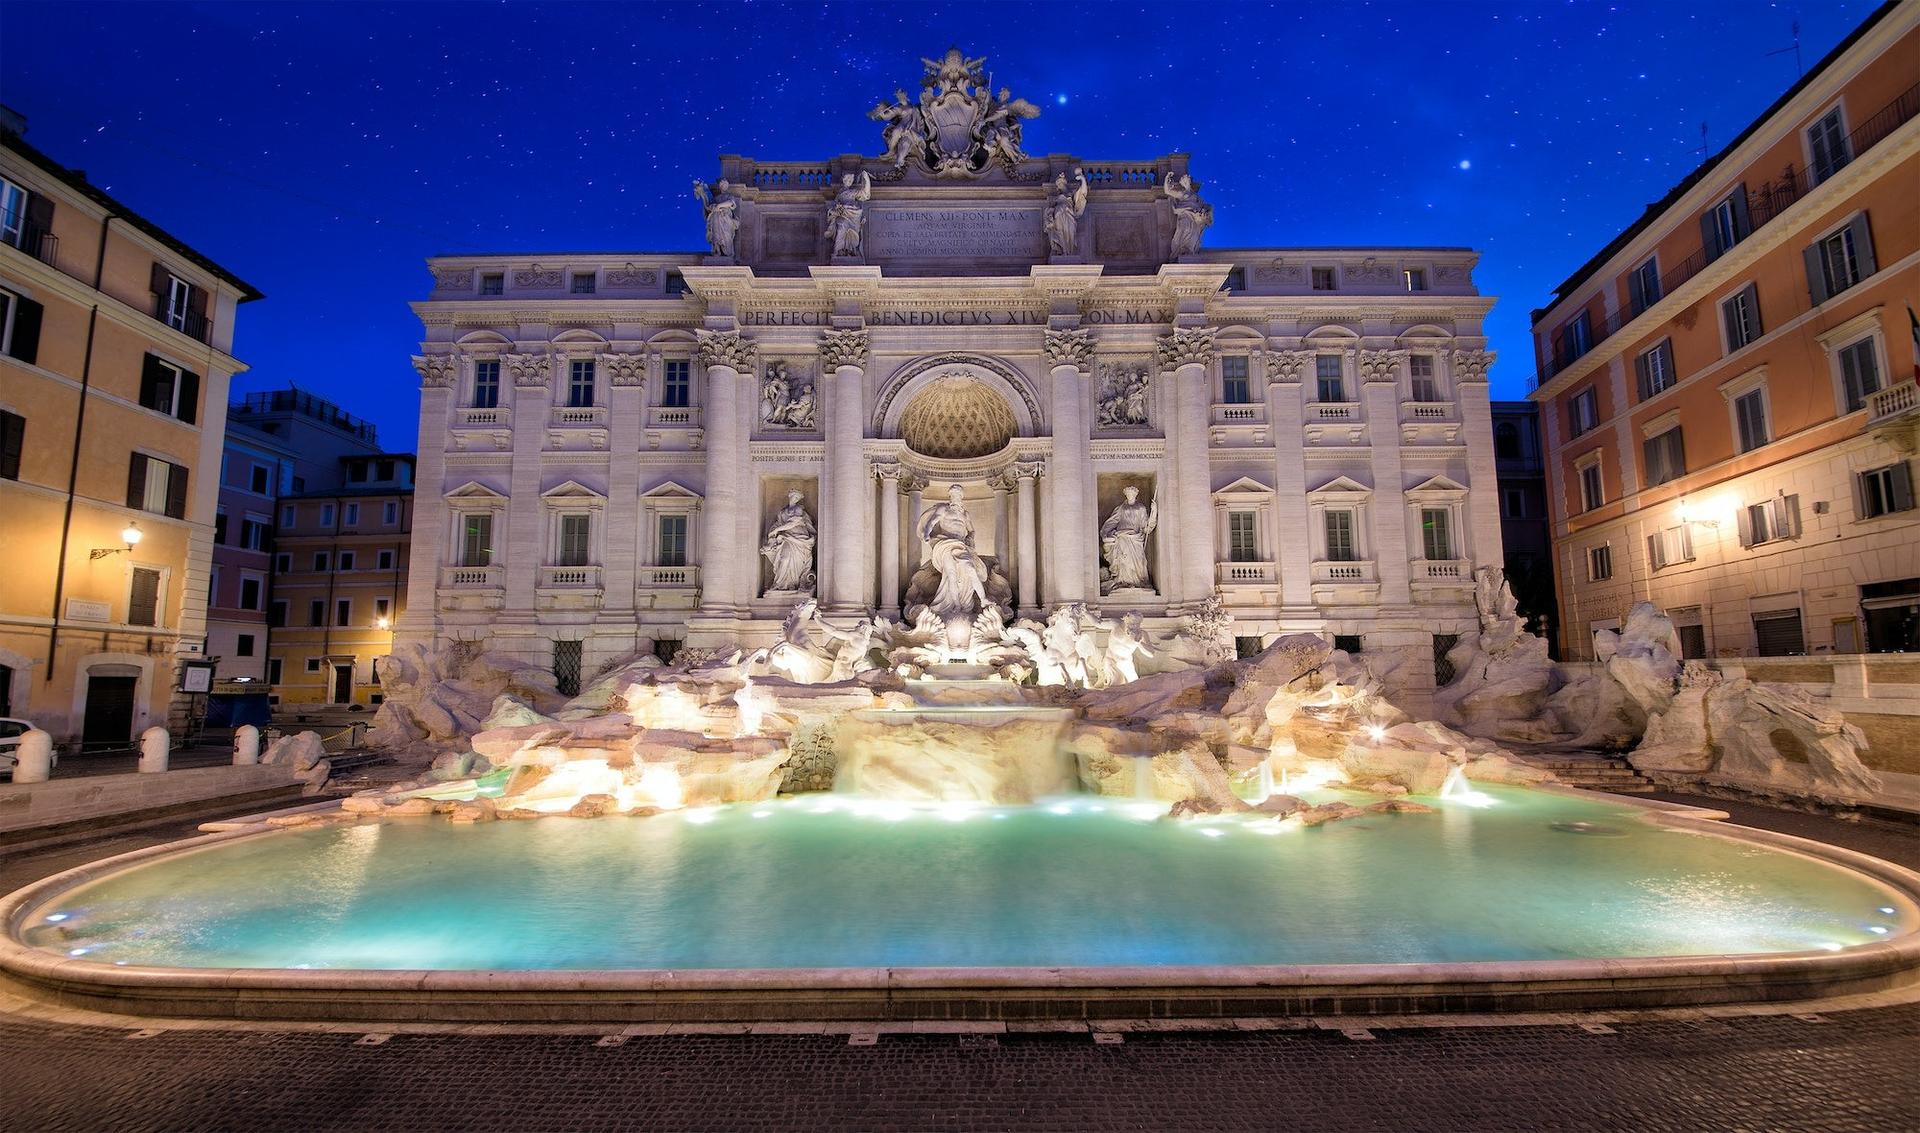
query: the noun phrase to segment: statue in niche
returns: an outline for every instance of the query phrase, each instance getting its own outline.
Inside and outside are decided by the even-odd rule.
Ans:
[[[785,362],[768,362],[763,380],[761,419],[766,425],[795,429],[812,429],[815,424],[815,399],[812,385],[790,377]]]
[[[1103,388],[1096,407],[1098,425],[1103,428],[1123,428],[1141,426],[1148,423],[1148,400],[1149,376],[1145,366],[1110,365],[1105,367]]]
[[[1027,158],[1022,148],[1024,120],[1038,118],[1039,108],[1025,99],[1012,99],[1008,88],[1002,86],[997,96],[988,100],[981,127],[982,147],[989,163],[997,159],[1012,168]]]
[[[1118,623],[1102,622],[1103,627],[1110,629],[1105,654],[1106,682],[1108,686],[1129,683],[1139,679],[1135,656],[1151,657],[1155,655],[1147,648],[1147,639],[1142,627],[1142,616],[1138,613],[1130,613],[1123,616]]]
[[[787,505],[780,510],[766,533],[761,552],[771,566],[771,580],[768,593],[812,593],[815,587],[814,553],[817,540],[817,531],[814,521],[802,505],[803,495],[797,489],[787,492]]]
[[[1146,543],[1157,526],[1157,499],[1148,505],[1139,504],[1139,488],[1128,484],[1123,490],[1123,502],[1116,506],[1101,526],[1100,535],[1102,552],[1106,565],[1102,573],[1102,594],[1128,590],[1151,590]]]
[[[1202,232],[1212,223],[1212,206],[1199,199],[1199,186],[1186,174],[1175,175],[1168,171],[1162,190],[1172,202],[1175,224],[1170,254],[1175,259],[1196,254],[1199,250]]]
[[[884,122],[883,141],[886,151],[881,159],[891,163],[894,169],[902,169],[911,158],[924,155],[927,144],[927,126],[921,106],[909,100],[904,90],[896,90],[895,104],[880,103],[867,115],[872,120]],[[932,97],[928,91],[922,99]]]
[[[832,242],[832,256],[858,258],[862,255],[862,246],[865,204],[871,197],[871,178],[864,170],[856,174],[843,174],[841,185],[828,205],[826,217],[827,226]]]
[[[964,503],[964,488],[958,484],[950,486],[948,502],[927,509],[919,521],[919,536],[929,545],[929,561],[940,577],[939,587],[927,605],[951,625],[953,616],[964,615],[970,623],[972,615],[989,604],[986,588],[989,568],[974,550],[975,529]]]
[[[710,190],[706,182],[696,179],[693,184],[695,194],[703,209],[707,238],[712,256],[731,258],[736,255],[736,241],[739,224],[738,216],[739,198],[732,194],[730,183],[721,178]]]
[[[1051,254],[1055,256],[1072,256],[1077,254],[1077,225],[1086,208],[1089,188],[1088,183],[1082,170],[1075,168],[1074,175],[1078,184],[1070,188],[1065,173],[1058,175],[1049,190],[1045,223]]]

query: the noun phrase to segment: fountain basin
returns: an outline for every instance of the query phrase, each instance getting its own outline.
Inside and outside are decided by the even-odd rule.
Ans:
[[[1437,814],[1379,815],[1307,830],[1245,815],[1184,824],[1134,817],[1123,803],[1078,796],[1022,808],[908,806],[821,796],[646,818],[554,819],[460,827],[432,818],[307,830],[242,830],[124,856],[47,879],[0,902],[0,970],[34,990],[77,1005],[139,1013],[369,1020],[1024,1019],[1572,1008],[1794,998],[1894,987],[1920,967],[1920,875],[1844,850],[1568,792],[1487,787],[1491,807],[1431,800]],[[1628,834],[1596,839],[1553,829],[1562,822],[1604,822]]]

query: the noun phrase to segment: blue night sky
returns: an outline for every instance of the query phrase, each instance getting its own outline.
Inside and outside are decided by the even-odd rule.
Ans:
[[[691,178],[713,177],[721,151],[789,161],[879,150],[880,129],[863,115],[951,43],[986,58],[994,80],[1044,108],[1026,132],[1027,149],[1110,161],[1187,150],[1217,214],[1207,246],[1370,244],[1468,245],[1481,251],[1478,285],[1501,300],[1491,316],[1496,396],[1520,397],[1531,366],[1527,316],[1567,275],[1699,162],[1702,121],[1716,151],[1796,79],[1791,23],[1809,67],[1875,8],[1870,0],[1717,3],[983,4],[337,4],[9,3],[0,9],[0,100],[28,116],[30,140],[263,290],[268,299],[242,308],[235,353],[253,366],[238,390],[301,384],[376,422],[389,448],[415,446],[417,322],[406,305],[429,289],[423,258],[438,252],[704,249]]]

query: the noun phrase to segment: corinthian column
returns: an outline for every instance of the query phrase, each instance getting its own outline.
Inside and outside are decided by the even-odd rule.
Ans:
[[[644,354],[610,352],[598,354],[598,366],[609,382],[608,416],[610,461],[608,479],[608,503],[604,534],[604,611],[631,611],[634,607],[639,541],[639,468],[636,456],[640,448],[645,405],[647,358]]]
[[[900,565],[902,554],[900,543],[900,503],[899,486],[902,470],[899,465],[877,465],[874,469],[880,483],[879,522],[879,591],[877,609],[882,616],[896,620],[900,614]]]
[[[701,614],[730,617],[740,606],[742,568],[755,564],[752,549],[738,546],[738,529],[746,502],[743,495],[748,465],[747,438],[740,419],[740,389],[743,374],[753,373],[755,345],[738,332],[700,332],[697,352],[705,370],[704,439],[706,450],[705,499],[702,511]]]
[[[870,586],[866,569],[873,553],[866,512],[872,485],[863,454],[865,398],[863,369],[867,355],[867,332],[860,328],[823,331],[819,348],[828,380],[824,383],[825,449],[822,530],[825,537],[818,560],[825,576],[821,590],[830,612],[848,613],[867,609]]]
[[[1206,369],[1213,355],[1215,327],[1175,328],[1159,341],[1160,368],[1169,375],[1174,394],[1175,501],[1173,532],[1162,531],[1161,539],[1174,538],[1179,566],[1177,587],[1170,592],[1180,603],[1198,603],[1212,594],[1215,582],[1215,557],[1211,518],[1213,513],[1209,440],[1211,393]],[[1167,526],[1169,508],[1161,507],[1162,525]]]
[[[1018,550],[1016,555],[1018,578],[1017,609],[1024,616],[1035,617],[1042,616],[1043,608],[1038,599],[1037,586],[1038,548],[1036,484],[1041,468],[1040,464],[1023,462],[1015,465],[1012,471],[1017,480],[1018,520]]]
[[[1090,467],[1089,424],[1086,409],[1086,375],[1093,351],[1091,332],[1085,329],[1048,330],[1043,348],[1052,373],[1052,432],[1053,472],[1048,542],[1052,561],[1049,583],[1052,602],[1085,601],[1098,519],[1092,515],[1093,502],[1083,488]]]
[[[447,541],[451,534],[446,499],[446,451],[450,442],[455,397],[462,361],[452,355],[414,356],[413,363],[421,378],[421,407],[416,466],[416,510],[413,518],[411,551],[408,557],[408,600],[395,628],[396,635],[431,647],[438,618],[438,589],[441,567],[451,562]]]

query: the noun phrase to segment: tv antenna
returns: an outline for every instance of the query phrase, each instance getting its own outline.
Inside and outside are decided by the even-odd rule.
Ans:
[[[1791,51],[1795,58],[1797,77],[1804,77],[1804,67],[1802,61],[1800,45],[1800,28],[1797,19],[1790,24],[1793,40],[1792,45],[1766,53],[1766,57],[1781,55]]]
[[[1708,124],[1704,119],[1700,125],[1700,136],[1701,140],[1698,151],[1703,162],[1709,157]]]

